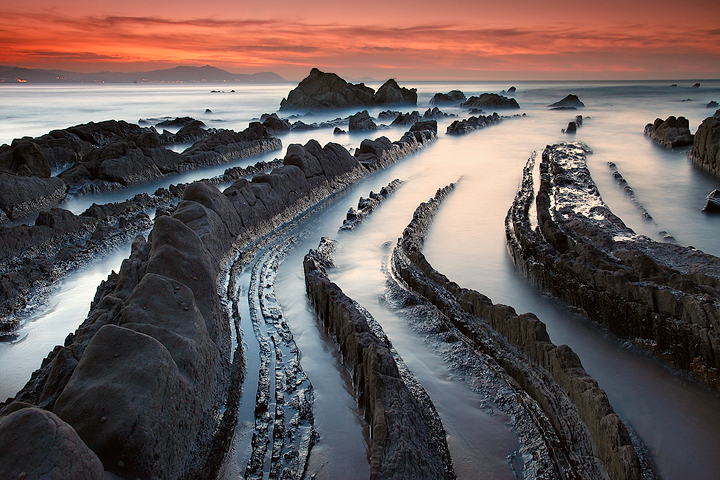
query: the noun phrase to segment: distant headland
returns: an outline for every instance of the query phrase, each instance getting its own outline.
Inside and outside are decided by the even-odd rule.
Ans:
[[[110,72],[84,73],[56,70],[34,69],[0,65],[0,83],[196,83],[209,82],[258,83],[285,82],[286,80],[276,73],[270,72],[262,72],[250,74],[231,73],[222,69],[208,65],[200,67],[190,66],[179,66],[174,68],[140,72]]]

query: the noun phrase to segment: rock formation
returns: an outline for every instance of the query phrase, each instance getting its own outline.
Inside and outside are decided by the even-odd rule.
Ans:
[[[362,84],[353,84],[346,81],[334,73],[325,73],[314,67],[308,76],[300,82],[296,88],[290,91],[287,98],[281,101],[280,110],[307,109],[346,108],[381,105],[414,105],[418,102],[416,90],[400,87],[394,79],[387,80],[377,91]]]
[[[362,111],[350,116],[349,123],[349,131],[372,131],[377,130],[377,126],[372,119],[369,114],[367,110]]]
[[[398,179],[395,179],[386,186],[382,187],[379,193],[370,192],[368,198],[360,197],[357,209],[351,207],[347,213],[342,225],[339,231],[345,231],[352,230],[356,227],[384,201],[396,190],[404,183]]]
[[[467,98],[463,92],[459,90],[452,90],[446,94],[442,93],[437,93],[431,98],[430,103],[432,105],[457,105],[467,100]]]
[[[232,359],[228,310],[221,305],[218,288],[223,266],[233,248],[245,248],[266,234],[361,177],[425,146],[436,137],[433,132],[412,132],[394,144],[381,137],[356,158],[338,144],[328,143],[324,148],[311,139],[305,146],[289,145],[283,166],[267,174],[258,174],[250,181],[240,179],[222,192],[208,182],[196,182],[184,188],[181,200],[171,215],[158,215],[148,239],[136,237],[130,257],[124,261],[120,270],[100,285],[88,316],[81,326],[51,353],[16,397],[0,405],[0,416],[37,405],[61,419],[60,429],[72,428],[96,458],[80,445],[70,458],[49,457],[50,467],[70,472],[95,471],[98,458],[106,471],[122,478],[214,478],[219,466],[218,445],[226,444],[234,429],[233,419],[244,362]],[[34,437],[11,464],[25,472],[42,473],[47,466],[36,464],[38,442],[46,442],[46,437]],[[5,416],[0,421],[0,440],[19,439],[27,422],[8,422]],[[0,444],[1,451],[9,451],[10,445]]]
[[[720,105],[718,102],[713,100],[714,101],[710,101],[706,106],[706,108],[718,108]]]
[[[580,100],[578,96],[573,94],[570,94],[565,97],[559,101],[552,104],[548,105],[548,107],[552,107],[560,109],[574,109],[584,107],[584,103]]]
[[[470,107],[494,109],[519,109],[520,107],[518,103],[515,99],[508,98],[497,94],[489,93],[484,93],[479,96],[472,96],[460,105],[463,107]]]
[[[698,128],[693,140],[693,147],[688,156],[693,163],[704,170],[713,174],[717,177],[720,177],[720,117],[707,117]]]
[[[720,213],[720,190],[716,189],[706,197],[706,203],[702,211],[709,213]]]
[[[545,148],[540,167],[541,184],[534,200],[537,207],[537,228],[533,227],[528,213],[533,199],[532,173],[534,157],[528,162],[521,187],[506,218],[506,236],[513,261],[535,286],[564,300],[618,336],[632,340],[674,366],[685,371],[713,388],[720,389],[720,323],[720,259],[693,248],[658,242],[636,234],[608,209],[602,200],[586,166],[586,147],[581,144],[558,144]]]
[[[333,244],[324,237],[317,251],[312,249],[303,261],[307,294],[324,326],[337,343],[345,364],[349,367],[359,397],[358,402],[364,408],[366,420],[369,424],[371,441],[370,456],[371,479],[455,479],[444,430],[429,396],[404,365],[380,327],[366,310],[362,309],[328,278],[326,268],[330,264]]]
[[[496,112],[491,115],[483,116],[484,115],[472,116],[461,121],[456,120],[447,127],[446,133],[452,135],[463,135],[490,125],[496,124],[502,121],[502,119]]]
[[[666,148],[679,148],[693,145],[694,137],[690,131],[688,120],[684,117],[677,117],[671,116],[664,120],[658,118],[651,124],[647,124],[644,130],[644,134],[652,139],[660,145]]]

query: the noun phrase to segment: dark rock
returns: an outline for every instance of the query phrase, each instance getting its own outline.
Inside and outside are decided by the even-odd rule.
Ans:
[[[716,118],[720,118],[720,109],[719,109],[712,115]]]
[[[155,126],[164,128],[167,127],[178,127],[182,128],[194,122],[199,122],[200,126],[204,126],[206,125],[202,122],[194,119],[190,117],[177,117],[174,119],[170,119],[158,122]]]
[[[720,106],[720,104],[717,103],[719,102],[712,100],[714,101],[710,101],[706,106],[706,108],[716,108]]]
[[[678,148],[693,145],[694,138],[689,129],[689,121],[684,117],[677,117],[671,116],[664,120],[657,118],[653,124],[647,124],[643,133],[651,138],[657,143],[666,148]]]
[[[289,93],[287,99],[282,99],[280,110],[302,109],[347,108],[357,106],[369,106],[373,105],[374,90],[361,83],[356,85],[347,82],[334,73],[324,73],[314,67],[308,76],[300,82],[298,86]]]
[[[583,116],[581,115],[576,115],[575,120],[576,126],[578,127],[582,126],[583,122]]]
[[[206,114],[210,114],[213,113],[211,109],[207,108],[204,113]]]
[[[577,123],[573,121],[569,122],[567,127],[563,132],[563,133],[572,134],[576,133],[577,129]]]
[[[40,212],[35,222],[35,226],[46,226],[55,230],[68,231],[75,231],[80,229],[84,222],[77,216],[67,210],[59,208],[50,208],[52,209]]]
[[[0,420],[0,450],[4,459],[0,464],[0,479],[77,479],[100,480],[106,479],[103,465],[94,452],[88,448],[72,427],[50,412],[32,407],[16,411]]]
[[[513,95],[516,93],[516,88],[515,86],[511,86],[507,91],[508,94]]]
[[[423,120],[428,120],[442,118],[450,117],[455,115],[448,114],[443,112],[437,107],[433,107],[432,109],[428,108],[422,116]]]
[[[24,176],[34,176],[42,178],[48,178],[52,175],[50,165],[43,151],[38,144],[33,141],[23,140],[13,140],[11,147],[11,154],[0,156],[2,160],[2,166],[7,171]],[[4,157],[10,156],[11,163],[8,166],[7,161]]]
[[[696,83],[692,85],[692,88],[698,88],[702,85],[700,83]]]
[[[694,137],[693,147],[689,154],[689,158],[698,166],[704,170],[709,172],[720,178],[720,115],[706,118],[698,128]]]
[[[333,131],[333,134],[337,135],[339,134],[343,134],[347,133],[346,131],[338,127],[335,127]]]
[[[446,133],[450,135],[461,135],[466,134],[493,124],[499,123],[502,119],[496,112],[491,115],[483,116],[472,116],[467,119],[459,121],[457,120],[451,123],[447,128]]]
[[[378,115],[378,120],[394,120],[397,116],[401,115],[401,112],[397,111],[385,110],[387,111],[380,112]]]
[[[437,135],[437,120],[422,120],[424,121],[419,121],[413,124],[409,131],[412,132],[427,131],[431,131]]]
[[[484,93],[479,96],[472,96],[466,101],[460,104],[464,107],[473,107],[493,109],[509,109],[520,108],[520,107],[516,100],[505,97],[497,94],[489,93]]]
[[[412,125],[420,119],[420,115],[418,111],[412,111],[412,112],[405,114],[400,113],[392,122],[393,125]]]
[[[570,94],[561,100],[552,104],[548,105],[548,107],[574,107],[576,108],[585,106],[583,102],[581,102],[577,95]]]
[[[276,132],[285,132],[290,130],[291,126],[289,121],[285,119],[280,119],[276,113],[268,115],[264,115],[260,118],[262,123],[269,131]]]
[[[442,93],[437,93],[430,99],[430,104],[435,105],[440,105],[444,104],[446,105],[459,104],[463,102],[467,99],[465,95],[462,91],[458,90],[452,90],[446,94]]]
[[[46,178],[19,176],[4,173],[0,173],[0,207],[10,220],[23,218],[58,204],[65,198],[67,191],[67,186],[62,180],[56,177]]]
[[[208,137],[211,133],[204,128],[205,124],[198,120],[193,120],[183,126],[174,136],[175,143],[193,143]]]
[[[349,132],[358,131],[372,131],[377,130],[377,126],[372,119],[369,114],[367,110],[356,113],[355,115],[351,115],[349,121]]]
[[[417,105],[417,90],[400,87],[394,79],[388,79],[378,90],[374,95],[373,102],[376,105]]]
[[[706,197],[706,203],[702,211],[709,213],[720,213],[720,190],[716,189]]]
[[[102,146],[120,140],[128,140],[144,132],[143,129],[137,125],[128,123],[124,121],[110,120],[96,123],[92,122],[71,127],[69,127],[66,131],[77,136],[82,140],[96,146]]]

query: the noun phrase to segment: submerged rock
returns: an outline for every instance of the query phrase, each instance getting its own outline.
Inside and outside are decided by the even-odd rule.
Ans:
[[[689,121],[684,117],[679,117],[671,116],[664,120],[657,118],[653,124],[647,124],[644,130],[645,135],[651,138],[657,143],[666,148],[679,148],[693,145],[694,137],[690,131],[689,126]]]
[[[568,94],[567,96],[560,100],[552,104],[548,105],[548,107],[560,107],[558,108],[568,107],[577,108],[586,106],[582,102],[577,95],[572,94]]]
[[[472,107],[494,109],[511,109],[520,108],[520,107],[516,100],[492,93],[484,93],[479,96],[472,96],[460,105],[463,107]]]
[[[702,211],[708,213],[720,213],[720,190],[716,189],[706,197],[706,203]]]
[[[714,101],[710,101],[706,106],[706,108],[716,108],[720,106],[720,104],[717,103],[719,102],[712,100]]]

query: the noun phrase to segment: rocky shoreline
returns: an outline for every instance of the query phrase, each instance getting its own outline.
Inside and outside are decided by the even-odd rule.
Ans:
[[[441,320],[434,330],[454,329],[451,335],[461,335],[465,342],[474,348],[480,358],[490,358],[495,366],[494,375],[511,388],[524,401],[503,407],[514,417],[521,445],[526,442],[544,442],[544,446],[532,445],[533,455],[525,460],[524,468],[536,470],[539,478],[603,478],[605,470],[610,478],[625,479],[654,478],[654,474],[645,462],[641,463],[626,426],[612,409],[605,393],[583,369],[578,357],[566,345],[556,346],[550,341],[543,323],[530,313],[519,315],[510,307],[493,303],[481,293],[458,286],[432,267],[422,253],[422,245],[429,226],[441,202],[455,187],[451,185],[438,191],[433,199],[420,205],[392,253],[392,271],[414,295],[436,308]],[[522,434],[529,430],[533,432],[528,438]]]
[[[61,346],[55,348],[16,397],[1,406],[0,438],[13,439],[31,421],[57,424],[62,431],[75,430],[81,441],[60,444],[61,457],[53,459],[53,468],[83,473],[89,478],[191,478],[218,467],[217,445],[227,442],[228,415],[233,415],[232,401],[237,401],[243,362],[231,350],[230,314],[217,293],[234,251],[246,249],[289,220],[358,179],[424,147],[435,138],[435,132],[418,130],[393,143],[385,138],[364,142],[353,157],[344,147],[331,143],[322,148],[316,141],[288,147],[283,166],[249,181],[241,178],[223,192],[207,182],[195,182],[184,189],[181,200],[171,215],[159,215],[147,240],[140,236],[134,240],[131,256],[124,261],[120,271],[99,286],[87,320]],[[24,445],[2,444],[2,449],[13,457],[13,462],[0,466],[0,476],[17,477],[21,471],[43,473],[36,459],[45,454],[42,437]]]
[[[534,196],[532,174],[535,159],[531,157],[524,171],[522,185],[506,217],[506,237],[513,261],[535,286],[569,303],[619,337],[631,340],[673,366],[690,373],[693,377],[714,389],[720,389],[720,348],[718,319],[720,315],[720,259],[693,248],[658,242],[636,234],[611,212],[603,202],[586,166],[587,147],[580,143],[550,145],[543,151],[538,194]],[[537,210],[537,228],[533,228],[529,211],[534,200]]]

